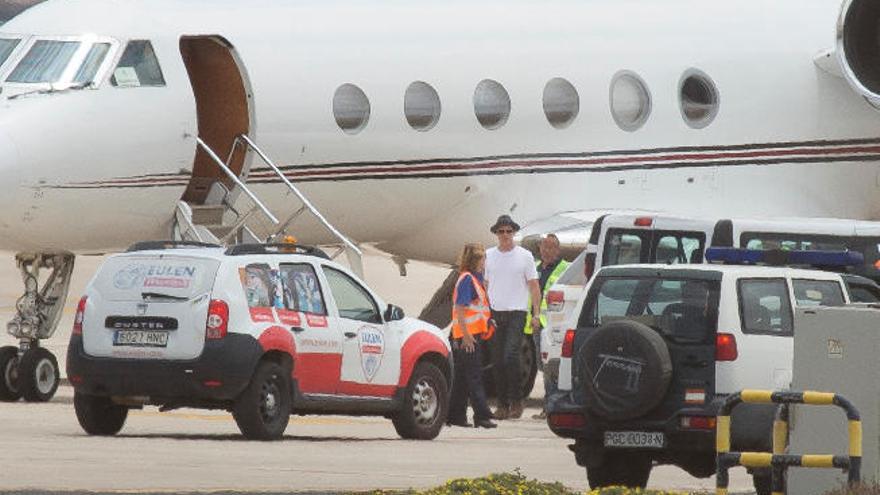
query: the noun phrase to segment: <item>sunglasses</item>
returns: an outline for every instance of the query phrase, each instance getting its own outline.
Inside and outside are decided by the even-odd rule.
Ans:
[[[515,231],[512,229],[497,229],[496,232],[496,234],[511,234]]]

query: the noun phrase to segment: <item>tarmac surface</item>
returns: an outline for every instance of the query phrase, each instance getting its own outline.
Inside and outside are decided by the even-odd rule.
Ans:
[[[453,478],[484,476],[493,472],[509,472],[518,468],[526,477],[560,482],[575,490],[588,491],[585,474],[566,447],[571,442],[554,436],[543,421],[530,419],[539,409],[528,408],[522,419],[501,422],[498,429],[445,428],[434,441],[409,441],[398,438],[389,420],[383,418],[334,416],[294,416],[281,442],[244,441],[229,413],[187,409],[161,413],[155,408],[131,411],[123,431],[115,437],[88,437],[77,424],[72,404],[73,390],[65,384],[50,403],[0,403],[0,491],[85,493],[102,492],[122,493],[219,492],[229,493],[276,492],[328,493],[382,489],[430,488]],[[364,259],[367,282],[390,302],[400,305],[408,314],[416,315],[449,271],[444,268],[422,263],[409,263],[407,277],[400,277],[387,255],[372,251]],[[87,282],[102,260],[98,257],[79,257],[64,315],[56,335],[44,343],[58,358],[64,376],[65,355],[75,306]],[[653,469],[648,487],[712,492],[715,479],[696,479],[676,467],[662,466]],[[12,316],[21,285],[12,255],[0,252],[0,324]],[[731,492],[749,493],[752,479],[741,469],[731,470]],[[530,404],[538,404],[542,393],[540,375]],[[0,345],[16,345],[14,339],[2,332]]]

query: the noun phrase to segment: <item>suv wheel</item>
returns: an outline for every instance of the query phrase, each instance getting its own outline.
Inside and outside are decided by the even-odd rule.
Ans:
[[[33,347],[23,354],[19,362],[18,371],[18,389],[26,401],[35,402],[47,402],[53,397],[59,385],[60,378],[57,360],[51,352],[41,347]]]
[[[448,385],[443,373],[433,364],[426,362],[420,362],[415,368],[404,393],[402,409],[392,417],[393,424],[398,434],[403,438],[409,439],[430,440],[438,435],[446,419],[448,408]]]
[[[79,423],[85,432],[90,435],[107,436],[114,435],[120,431],[123,426],[128,414],[128,408],[124,406],[113,403],[109,397],[87,395],[79,392],[74,392],[74,408]]]
[[[652,462],[649,457],[632,452],[620,451],[606,451],[600,463],[586,467],[587,478],[591,489],[596,489],[609,486],[623,486],[637,488],[644,488],[647,484],[652,466]]]
[[[18,348],[13,346],[5,346],[0,349],[0,401],[9,402],[17,401],[21,396],[18,385]]]
[[[589,335],[579,351],[584,375],[583,379],[586,403],[597,416],[611,420],[625,420],[640,417],[653,409],[664,397],[672,377],[673,367],[669,351],[662,336],[644,324],[629,320],[619,320],[602,326]]]
[[[261,440],[273,440],[281,438],[289,422],[292,403],[290,387],[289,374],[283,367],[276,363],[268,361],[264,361],[259,364],[252,380],[235,402],[232,413],[235,420],[242,434],[248,439]]]

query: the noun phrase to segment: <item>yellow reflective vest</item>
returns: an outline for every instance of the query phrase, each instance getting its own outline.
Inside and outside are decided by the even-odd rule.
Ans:
[[[545,284],[541,289],[542,295],[545,295],[547,290],[555,284],[570,263],[563,259],[561,259],[547,280]],[[527,336],[533,334],[533,329],[531,323],[531,307],[532,309],[531,301],[529,301],[524,332]],[[547,308],[547,304],[546,297],[542,297],[540,320],[543,329],[547,327],[547,318],[546,314]],[[541,261],[536,261],[536,267],[540,273]]]

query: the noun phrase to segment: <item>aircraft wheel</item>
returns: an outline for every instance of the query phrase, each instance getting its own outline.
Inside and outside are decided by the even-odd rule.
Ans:
[[[59,385],[60,377],[57,360],[51,352],[41,347],[32,347],[21,357],[18,368],[18,388],[26,401],[35,402],[47,402],[54,396]]]
[[[18,400],[21,396],[18,384],[18,348],[11,346],[0,347],[0,401],[7,402],[13,402]]]

